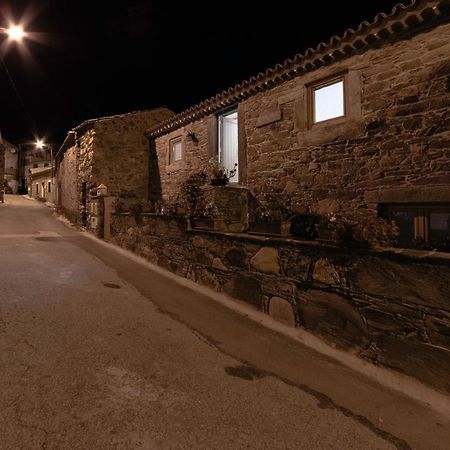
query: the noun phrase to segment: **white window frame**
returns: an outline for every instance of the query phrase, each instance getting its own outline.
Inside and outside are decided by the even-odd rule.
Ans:
[[[176,163],[183,160],[183,143],[182,136],[179,136],[169,140],[169,150],[168,161],[169,165],[172,164]],[[178,159],[173,159],[173,155],[174,145],[176,144],[179,143],[180,145],[180,158]]]
[[[312,83],[308,86],[309,96],[309,121],[311,126],[325,123],[339,119],[344,119],[347,115],[347,79],[346,74],[341,74],[326,79],[318,82]],[[342,93],[343,110],[343,114],[341,115],[322,120],[316,121],[316,106],[315,93],[319,90],[330,86],[342,82],[343,94]]]

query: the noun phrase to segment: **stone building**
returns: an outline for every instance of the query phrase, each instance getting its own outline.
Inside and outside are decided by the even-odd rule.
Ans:
[[[388,216],[395,219],[400,228],[402,242],[406,245],[419,238],[426,241],[450,238],[450,14],[448,1],[412,1],[408,6],[398,5],[389,15],[378,14],[371,23],[364,22],[355,30],[348,29],[342,35],[294,57],[149,129],[147,135],[151,142],[154,159],[150,197],[168,199],[176,194],[192,169],[204,167],[211,156],[218,156],[223,165],[230,169],[237,163],[239,169],[231,182],[247,188],[257,197],[270,184],[292,202],[293,210],[320,213],[341,213],[355,218],[376,215]]]
[[[38,200],[47,202],[54,203],[55,198],[54,175],[54,167],[48,167],[46,168],[33,168],[29,169],[29,184],[28,188],[29,192],[29,196],[34,198]]]
[[[1,135],[0,136],[0,180],[4,180],[4,174],[5,160],[4,156],[5,152],[4,144]],[[0,202],[4,203],[4,184],[3,184],[1,185],[0,186]]]
[[[165,108],[136,112],[86,121],[69,132],[56,156],[57,205],[73,223],[87,225],[91,209],[91,198],[94,194],[98,186],[102,184],[106,186],[109,194],[143,198],[148,198],[149,172],[149,145],[144,133],[147,128],[156,126],[169,118],[174,113]]]
[[[5,150],[4,159],[4,169],[5,191],[7,193],[14,194],[18,194],[18,150],[19,149],[4,139],[4,152]]]
[[[53,163],[53,148],[54,144],[47,144],[42,148],[38,148],[35,142],[26,142],[18,145],[18,189],[19,193],[28,193],[31,197],[32,193],[30,174],[30,169],[37,169],[50,168]]]

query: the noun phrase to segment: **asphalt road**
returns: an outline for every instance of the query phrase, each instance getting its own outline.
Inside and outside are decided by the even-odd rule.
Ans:
[[[450,449],[450,419],[411,399],[384,387],[341,364],[270,329],[179,283],[68,227],[56,219],[49,208],[25,197],[7,196],[6,204],[0,206],[0,449],[351,449]]]

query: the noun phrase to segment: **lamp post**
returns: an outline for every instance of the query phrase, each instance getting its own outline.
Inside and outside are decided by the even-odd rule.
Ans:
[[[50,151],[50,167],[51,173],[50,171],[51,177],[51,183],[52,193],[54,189],[54,184],[53,180],[54,176],[53,159],[53,144],[51,143],[46,143],[41,139],[37,139],[35,143],[35,147],[41,150],[45,150],[47,147]]]
[[[8,28],[0,27],[0,34],[7,35],[10,41],[14,41],[20,43],[26,37],[26,33],[21,25],[10,24]],[[17,94],[17,89],[6,66],[5,62],[0,52],[0,62],[4,69],[14,88]],[[2,185],[1,189],[5,189]],[[1,141],[0,145],[3,145]],[[3,179],[1,183],[3,184]],[[1,137],[1,131],[0,134]]]

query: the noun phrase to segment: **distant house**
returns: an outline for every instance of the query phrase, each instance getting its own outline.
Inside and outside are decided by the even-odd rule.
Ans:
[[[84,122],[69,132],[56,156],[57,202],[58,206],[72,222],[83,225],[88,223],[90,212],[91,196],[95,194],[96,188],[102,184],[107,187],[109,194],[143,198],[147,198],[149,189],[149,144],[144,134],[146,129],[156,126],[172,116],[173,112],[165,108],[160,108],[151,110],[136,112],[90,120]]]
[[[19,191],[31,194],[31,190],[30,169],[46,169],[50,168],[53,162],[52,147],[53,144],[49,144],[41,149],[36,147],[35,143],[25,143],[19,145],[19,156],[18,173]]]
[[[33,168],[29,169],[29,184],[28,188],[29,196],[39,200],[54,203],[55,196],[54,179],[54,170],[51,166],[46,168]]]
[[[4,169],[5,191],[7,193],[14,194],[18,194],[18,148],[13,145],[5,140],[3,141],[4,147]]]
[[[0,180],[4,180],[4,175],[5,157],[4,159],[5,149],[4,144],[0,134]],[[0,202],[4,203],[4,183],[0,183]]]
[[[295,211],[324,214],[338,213],[361,218],[378,215],[395,219],[400,229],[400,242],[407,246],[418,240],[428,242],[450,239],[450,10],[447,1],[412,1],[408,6],[399,5],[388,15],[380,14],[370,23],[364,22],[355,30],[350,29],[324,43],[249,79],[149,129],[147,133],[157,160],[150,177],[154,182],[150,196],[154,200],[169,200],[179,192],[181,185],[191,171],[205,166],[211,157],[217,157],[227,169],[238,168],[230,183],[244,187],[257,197],[270,187],[287,196]]]

